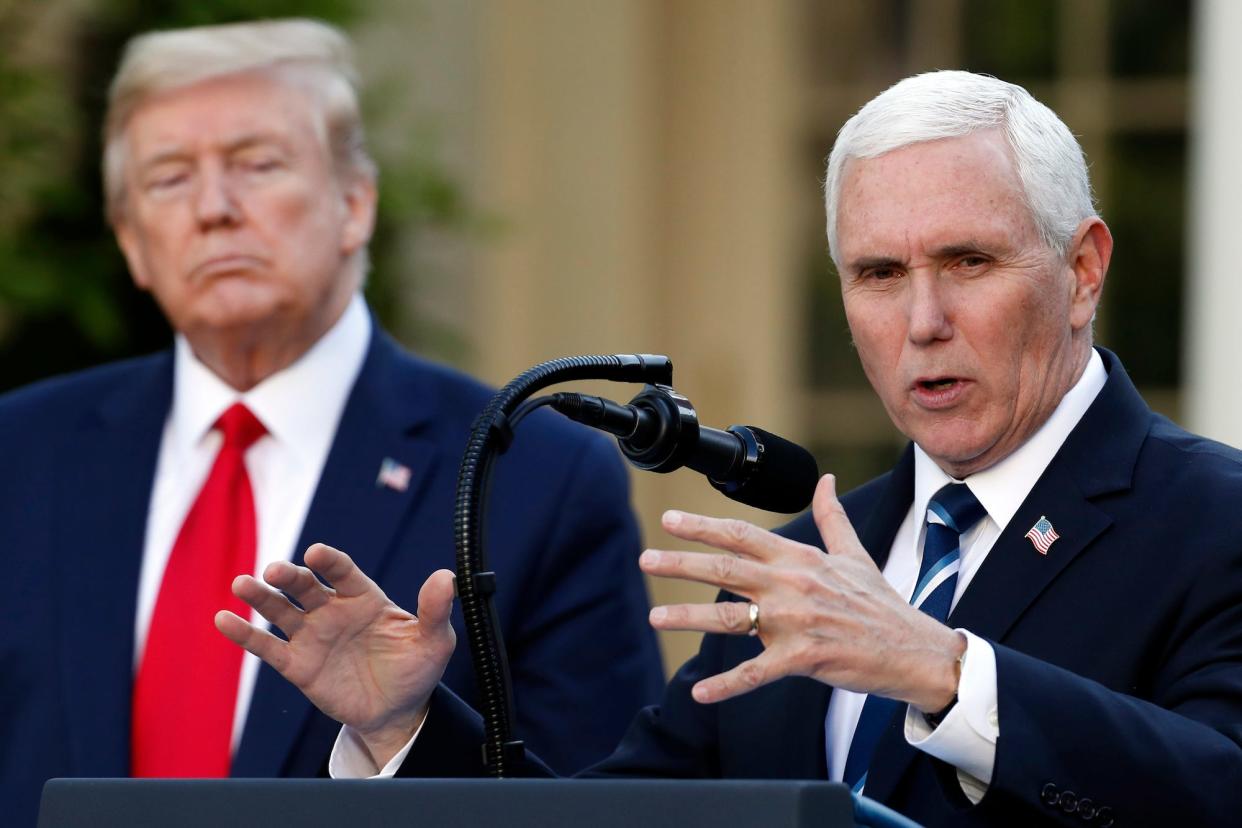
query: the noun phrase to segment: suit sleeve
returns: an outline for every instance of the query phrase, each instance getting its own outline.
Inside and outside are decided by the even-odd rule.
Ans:
[[[479,714],[441,683],[433,692],[429,702],[428,715],[422,728],[395,776],[415,778],[479,778],[486,775],[482,748],[485,738],[483,721]],[[556,774],[528,749],[516,775],[534,777],[550,777]]]
[[[699,652],[680,668],[665,688],[660,704],[645,708],[634,719],[624,737],[611,756],[589,770],[586,775],[594,777],[624,777],[702,779],[722,777],[719,749],[718,705],[705,705],[694,701],[690,691],[696,682],[725,670],[724,635],[704,635]]]
[[[520,736],[558,772],[573,773],[610,754],[636,711],[658,699],[664,676],[654,633],[647,621],[649,601],[637,558],[640,551],[639,531],[629,504],[629,487],[625,467],[611,442],[588,434],[577,457],[554,491],[551,522],[533,569],[522,589],[507,640]]]

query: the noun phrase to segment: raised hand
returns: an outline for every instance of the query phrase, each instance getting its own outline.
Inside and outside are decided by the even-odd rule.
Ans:
[[[958,658],[965,649],[965,637],[913,607],[889,585],[859,541],[835,493],[835,479],[825,475],[818,486],[813,503],[813,515],[828,552],[784,538],[742,521],[717,519],[680,512],[667,512],[663,521],[664,529],[678,538],[705,543],[731,554],[646,550],[639,562],[648,574],[710,583],[743,597],[758,606],[759,634],[765,651],[726,672],[698,682],[692,690],[695,700],[706,703],[728,699],[789,675],[809,676],[844,689],[878,694],[908,702],[924,712],[944,709],[957,691]],[[742,601],[655,607],[650,620],[655,628],[747,635],[751,628],[750,605]]]
[[[397,606],[345,553],[318,543],[305,554],[306,568],[282,561],[269,565],[263,573],[265,584],[248,575],[241,575],[233,582],[233,592],[288,637],[286,641],[226,610],[216,614],[216,626],[225,636],[265,661],[301,690],[323,713],[357,730],[380,767],[406,743],[424,718],[428,698],[442,675],[456,642],[449,620],[453,597],[453,574],[445,569],[434,572],[420,589],[417,617]],[[329,588],[315,577],[315,572],[333,586]]]

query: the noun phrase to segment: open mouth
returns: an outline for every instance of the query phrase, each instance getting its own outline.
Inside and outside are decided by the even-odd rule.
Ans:
[[[913,385],[912,390],[914,396],[920,406],[930,409],[944,409],[952,407],[958,404],[970,385],[970,381],[960,377],[943,376],[918,379]]]

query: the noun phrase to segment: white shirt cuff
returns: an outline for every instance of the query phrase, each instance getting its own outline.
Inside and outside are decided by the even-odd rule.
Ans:
[[[425,716],[423,721],[410,739],[398,753],[382,768],[378,768],[374,760],[362,739],[354,729],[346,725],[342,726],[329,758],[328,773],[330,778],[339,779],[392,778],[412,748],[426,721]]]
[[[932,728],[921,713],[912,707],[907,710],[904,732],[908,744],[957,768],[959,782],[965,795],[976,805],[982,798],[992,778],[999,730],[997,681],[995,652],[989,643],[965,630],[957,630],[966,636],[967,646],[962,662],[957,703],[936,728]]]

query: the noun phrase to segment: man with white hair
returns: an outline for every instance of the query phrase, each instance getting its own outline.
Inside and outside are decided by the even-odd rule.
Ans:
[[[361,295],[376,204],[376,168],[366,153],[348,41],[333,27],[309,20],[284,20],[151,33],[131,40],[111,89],[103,151],[108,214],[136,285],[152,294],[177,335],[169,352],[42,383],[0,399],[0,527],[4,528],[6,577],[0,585],[0,796],[11,824],[31,824],[41,784],[51,776],[303,776],[319,772],[338,729],[288,684],[218,635],[211,620],[222,604],[245,610],[229,593],[233,577],[294,559],[317,540],[353,548],[364,570],[410,604],[426,575],[454,560],[452,518],[456,471],[473,420],[491,394],[482,384],[404,353],[375,323]],[[568,771],[606,755],[635,710],[656,698],[662,678],[642,577],[632,563],[639,550],[624,467],[610,441],[550,415],[532,417],[496,470],[489,517],[497,576],[512,587],[498,596],[498,615],[511,645],[518,729]],[[476,691],[465,650],[449,665],[445,681],[470,698]],[[584,695],[598,700],[590,709],[572,702]]]
[[[1114,355],[1092,345],[1092,323],[1111,256],[1112,237],[1093,207],[1082,150],[1062,121],[1018,86],[966,72],[935,72],[903,80],[870,102],[843,127],[830,157],[826,185],[828,232],[850,329],[866,374],[890,417],[911,442],[895,469],[837,500],[833,478],[822,479],[811,512],[774,534],[740,523],[669,511],[663,526],[678,538],[707,543],[730,555],[648,549],[639,562],[646,573],[709,583],[725,590],[715,604],[656,607],[649,616],[655,628],[704,630],[702,649],[672,680],[659,707],[643,712],[613,755],[592,770],[604,775],[836,779],[929,825],[1230,824],[1242,808],[1242,491],[1242,453],[1188,433],[1149,411]],[[373,649],[369,663],[383,679],[366,694],[345,698],[330,679],[351,665],[328,647],[342,628],[364,629],[358,644],[391,634],[394,617],[409,620],[341,552],[316,546],[305,562],[338,584],[332,595],[292,564],[273,568],[266,582],[240,578],[235,593],[294,636],[285,643],[223,611],[216,621],[226,635],[272,663],[345,727],[333,759],[333,773],[479,774],[479,720],[434,679],[453,645],[445,625],[452,599],[448,573],[434,573],[419,596],[418,629],[401,649]],[[272,588],[285,590],[303,604],[296,608]]]

